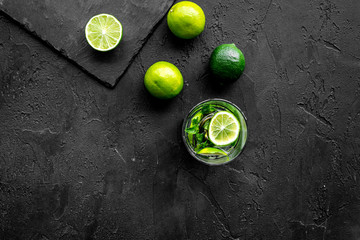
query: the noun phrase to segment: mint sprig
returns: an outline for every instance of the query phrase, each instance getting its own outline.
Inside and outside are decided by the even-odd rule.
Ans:
[[[191,140],[190,141],[193,147],[196,152],[206,147],[214,145],[207,139],[208,134],[211,116],[208,114],[210,114],[216,111],[216,109],[213,105],[209,104],[204,106],[201,110],[201,114],[196,116],[191,120],[191,124],[189,128],[185,129],[185,132],[188,133]]]
[[[210,105],[206,105],[201,109],[203,110],[201,110],[204,115],[210,114],[211,113],[217,110],[212,106],[214,105],[208,104]]]

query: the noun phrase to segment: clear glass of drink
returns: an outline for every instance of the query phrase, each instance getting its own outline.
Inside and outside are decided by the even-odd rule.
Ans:
[[[247,140],[247,120],[241,109],[230,101],[222,99],[209,99],[201,102],[192,108],[183,121],[182,130],[182,135],[184,143],[189,153],[196,159],[201,162],[211,166],[227,164],[239,156],[243,150]]]

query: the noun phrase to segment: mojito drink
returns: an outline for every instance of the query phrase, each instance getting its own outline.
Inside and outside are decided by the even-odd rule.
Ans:
[[[183,125],[183,140],[190,154],[198,160],[209,165],[219,165],[227,163],[233,160],[240,154],[244,147],[247,139],[247,128],[246,119],[240,108],[227,100],[219,99],[211,99],[200,103],[191,110],[185,119]]]

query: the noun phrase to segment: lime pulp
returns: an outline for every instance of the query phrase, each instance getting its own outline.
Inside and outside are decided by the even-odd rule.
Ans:
[[[122,38],[122,33],[123,29],[121,24],[114,16],[107,14],[100,14],[91,18],[88,22],[85,28],[85,35],[88,42],[90,46],[96,50],[101,51],[108,51],[114,49],[118,45]]]

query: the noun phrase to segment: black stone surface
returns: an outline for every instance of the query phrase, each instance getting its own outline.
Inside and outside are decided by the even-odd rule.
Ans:
[[[115,89],[105,88],[60,55],[50,49],[7,17],[0,18],[0,239],[224,239],[359,240],[360,236],[360,30],[359,1],[324,0],[211,1],[199,0],[198,4],[204,9],[207,19],[206,30],[197,38],[190,41],[179,40],[172,35],[163,19]],[[249,140],[243,154],[230,164],[220,167],[208,167],[197,162],[188,155],[182,142],[180,129],[183,118],[192,106],[203,100],[214,97],[229,99],[243,109],[249,120]],[[148,94],[143,84],[143,77],[147,68],[159,60],[170,61],[179,67],[185,79],[184,88],[180,95],[171,101],[157,101]],[[235,43],[244,53],[247,64],[243,75],[234,84],[222,86],[210,81],[208,74],[208,62],[212,49],[221,43]]]
[[[35,0],[0,0],[0,9],[23,25],[30,31],[60,52],[91,75],[95,77],[109,87],[114,87],[131,63],[153,30],[155,26],[167,12],[175,0],[90,0]],[[85,35],[85,27],[90,18],[101,13],[105,13],[113,15],[122,23],[123,29],[123,36],[121,42],[114,50],[107,52],[100,52],[93,49],[87,42]]]

